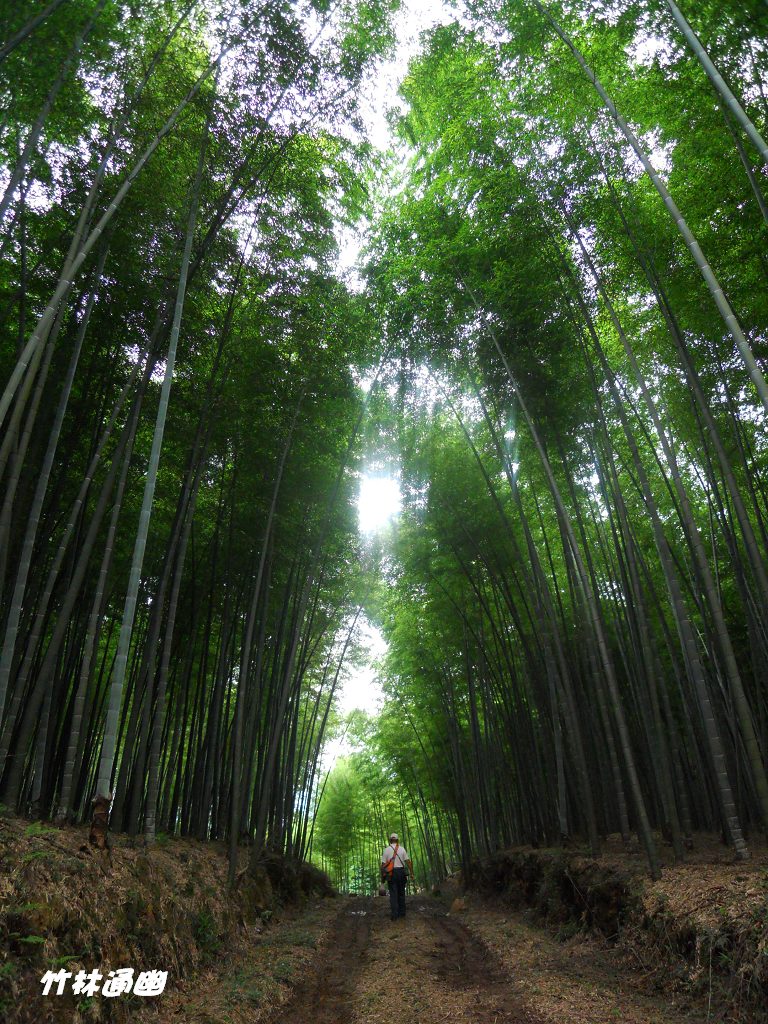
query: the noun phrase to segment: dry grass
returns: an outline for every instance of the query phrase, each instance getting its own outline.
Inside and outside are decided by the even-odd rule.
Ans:
[[[675,1022],[704,1020],[698,1012],[691,1015],[684,1001],[657,997],[643,991],[642,979],[628,973],[619,952],[603,938],[576,936],[562,942],[520,919],[471,899],[464,917],[468,925],[497,956],[515,987],[533,1013],[548,1024],[671,1024]]]
[[[149,850],[133,845],[123,836],[112,837],[112,852],[95,851],[87,842],[87,827],[53,827],[16,818],[0,818],[0,1019],[11,1024],[38,1024],[43,1021],[71,1024],[135,1020],[169,998],[167,994],[154,1001],[131,995],[110,1000],[97,996],[88,1001],[67,992],[63,997],[42,997],[40,979],[47,969],[63,967],[72,973],[97,968],[103,974],[120,967],[168,970],[166,993],[189,993],[196,986],[209,984],[214,962],[234,948],[246,951],[255,937],[270,930],[265,924],[275,900],[265,872],[255,878],[243,873],[236,893],[228,892],[226,855],[222,844],[162,838]],[[293,952],[289,951],[284,968],[286,989]]]
[[[245,929],[237,935],[227,952],[189,980],[181,981],[153,1008],[147,1008],[133,1019],[147,1023],[168,1024],[184,1020],[184,1024],[253,1024],[269,1019],[290,999],[295,985],[317,960],[318,951],[328,940],[338,913],[338,900],[316,899],[304,908],[283,913],[282,917],[263,928]]]
[[[189,840],[162,840],[149,852],[116,836],[111,855],[92,851],[83,828],[55,828],[8,817],[0,820],[0,1019],[9,1024],[91,1024],[137,1020],[146,1024],[280,1024],[345,1020],[352,1024],[383,1024],[399,1017],[421,1024],[680,1024],[708,1020],[744,1024],[768,1023],[768,1002],[759,993],[768,990],[768,850],[754,846],[752,861],[734,866],[730,852],[712,840],[701,841],[688,864],[666,865],[661,882],[648,883],[641,854],[609,841],[604,860],[595,863],[573,850],[568,856],[569,877],[591,883],[586,898],[609,902],[628,878],[632,908],[615,941],[574,931],[589,922],[599,927],[601,918],[571,905],[544,930],[495,899],[466,898],[465,909],[445,917],[455,892],[446,886],[444,900],[412,899],[406,921],[389,922],[387,901],[312,900],[269,914],[273,895],[265,870],[256,880],[244,873],[237,894],[227,892],[225,851],[220,845]],[[39,979],[47,967],[75,970],[129,966],[170,971],[165,994],[159,1000],[42,998]],[[559,890],[552,884],[537,912],[552,910]],[[540,851],[543,861],[556,867],[563,853]],[[537,851],[522,851],[523,863],[534,870]]]
[[[462,991],[448,987],[439,968],[440,951],[437,947],[433,921],[414,911],[404,921],[390,922],[385,909],[377,915],[367,963],[358,978],[357,989],[352,1005],[351,1024],[391,1024],[391,1020],[410,1020],[425,1024],[442,1024],[449,1021],[473,1020],[472,1009],[479,995],[477,988],[471,985]]]
[[[576,1021],[653,1020],[654,1006],[643,1002],[643,993],[659,993],[663,1000],[660,1021],[674,1007],[728,1024],[760,1024],[768,1021],[768,850],[764,843],[751,842],[751,860],[741,863],[715,836],[697,836],[695,848],[683,864],[673,864],[670,849],[662,847],[663,877],[654,884],[648,879],[641,850],[624,847],[618,837],[610,837],[598,862],[579,851],[517,849],[497,855],[486,871],[492,882],[502,881],[509,888],[472,918],[473,925],[509,966],[519,963],[524,986],[548,1020],[572,1019]],[[526,917],[545,921],[550,928],[548,936],[522,923],[521,917],[511,912],[527,906]],[[623,970],[621,988],[594,967],[593,962]],[[497,914],[499,897],[507,903],[507,913]],[[581,931],[590,924],[594,930],[588,938]],[[613,941],[606,942],[599,929]]]

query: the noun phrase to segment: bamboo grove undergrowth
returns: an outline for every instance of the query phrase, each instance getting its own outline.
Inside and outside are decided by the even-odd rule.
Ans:
[[[228,840],[233,881],[240,841],[322,861],[343,885],[371,888],[381,835],[396,826],[430,879],[504,845],[583,839],[597,856],[605,834],[637,835],[655,876],[661,840],[681,859],[699,830],[717,831],[745,858],[750,835],[768,827],[768,525],[766,448],[768,4],[469,0],[422,38],[391,116],[396,148],[381,155],[368,143],[360,92],[392,45],[396,0],[141,4],[83,0],[28,2],[0,6],[1,219],[0,800],[25,814],[86,821],[95,795],[113,798],[111,828],[152,839],[160,831]],[[335,699],[363,612],[381,628],[389,647],[381,672],[386,700],[379,717],[347,722],[357,750],[325,775],[321,749],[339,723]],[[372,453],[399,465],[405,509],[385,540],[365,544],[357,535],[353,503],[362,459]],[[335,272],[339,225],[367,223],[362,289]]]

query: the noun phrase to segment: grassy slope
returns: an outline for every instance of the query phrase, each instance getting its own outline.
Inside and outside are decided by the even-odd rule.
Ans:
[[[259,941],[268,944],[276,922],[306,910],[304,899],[291,903],[290,896],[299,896],[303,879],[293,872],[287,892],[279,889],[280,864],[275,860],[255,875],[241,872],[236,893],[226,891],[226,852],[221,844],[162,838],[149,852],[117,835],[110,853],[100,853],[88,845],[86,828],[70,827],[56,828],[15,818],[0,818],[0,1019],[14,1024],[47,1020],[70,1023],[134,1020],[148,1011],[153,1000],[127,994],[114,999],[74,997],[69,981],[65,995],[43,997],[40,979],[46,970],[91,971],[96,967],[106,976],[109,970],[131,966],[137,971],[157,969],[168,970],[167,993],[182,992],[193,978],[198,987],[215,961],[236,956]],[[292,956],[304,953],[309,939],[288,944],[282,965],[272,956],[265,957],[271,968],[259,986],[244,979],[245,1000],[253,1006],[257,999],[281,1001],[281,988],[289,988]]]

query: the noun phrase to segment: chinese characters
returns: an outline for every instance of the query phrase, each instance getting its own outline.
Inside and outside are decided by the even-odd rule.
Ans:
[[[107,978],[97,969],[77,972],[71,985],[72,994],[89,998],[100,993],[104,998],[113,998],[133,992],[135,996],[150,997],[161,995],[164,990],[168,975],[168,971],[154,970],[140,972],[134,981],[134,968],[120,968],[108,972]],[[55,972],[48,969],[40,980],[43,987],[43,996],[53,994],[59,996],[64,994],[68,981],[73,978],[72,972],[61,969]]]

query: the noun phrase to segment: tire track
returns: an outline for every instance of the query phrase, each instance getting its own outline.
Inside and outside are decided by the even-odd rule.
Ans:
[[[471,1018],[465,1018],[467,1024],[540,1024],[540,1019],[524,1007],[494,954],[457,919],[431,912],[421,904],[418,908],[433,930],[433,947],[427,952],[432,961],[431,969],[445,987],[460,992],[474,993],[476,999]]]
[[[325,944],[319,954],[317,966],[297,985],[289,1002],[270,1020],[270,1024],[338,1024],[347,1024],[351,1019],[353,998],[358,974],[367,961],[372,927],[368,901],[360,899],[348,902],[336,919],[331,941]]]

